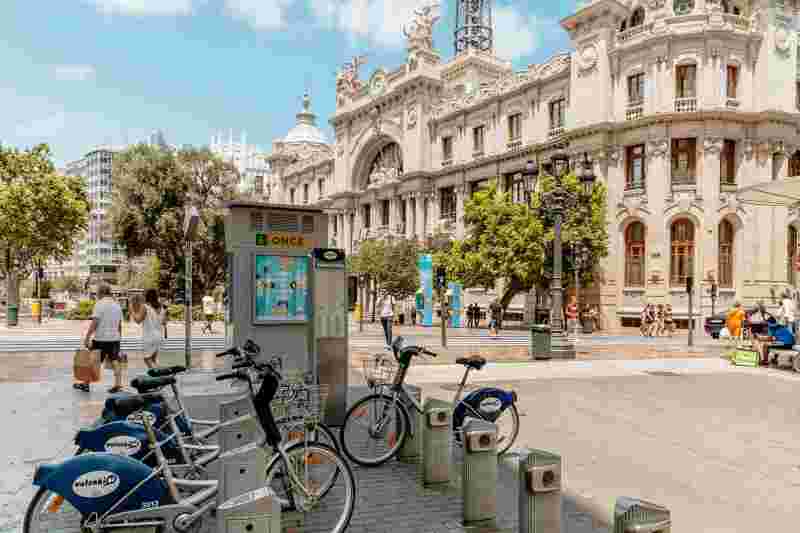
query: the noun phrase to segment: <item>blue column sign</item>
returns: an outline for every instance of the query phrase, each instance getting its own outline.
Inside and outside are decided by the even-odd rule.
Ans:
[[[424,254],[420,256],[418,265],[420,274],[420,281],[422,289],[423,302],[422,323],[423,326],[432,326],[433,314],[433,274],[432,255],[428,254]]]
[[[448,288],[452,294],[450,307],[451,311],[450,320],[450,327],[454,328],[458,328],[462,327],[462,312],[463,308],[462,293],[462,285],[458,282],[448,282]]]

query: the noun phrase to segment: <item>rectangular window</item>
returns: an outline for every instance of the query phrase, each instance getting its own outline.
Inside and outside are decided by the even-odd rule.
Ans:
[[[485,126],[482,125],[477,127],[473,128],[473,152],[482,154],[484,152]]]
[[[442,154],[443,161],[448,161],[452,160],[453,156],[453,136],[442,137]]]
[[[511,201],[514,203],[518,203],[522,204],[526,203],[526,199],[524,177],[521,173],[516,173],[514,174],[510,174],[506,176],[505,190],[509,193]]]
[[[440,210],[441,218],[451,221],[456,221],[456,197],[454,187],[447,187],[440,189]]]
[[[363,227],[366,228],[370,228],[371,224],[371,205],[366,203],[363,207]]]
[[[490,179],[486,178],[481,180],[475,181],[470,184],[470,196],[474,196],[478,192],[485,189],[489,188],[490,184]]]
[[[381,200],[381,225],[385,227],[389,227],[390,215],[390,205],[389,200]]]
[[[264,177],[262,176],[256,176],[255,179],[255,186],[254,186],[256,194],[263,194],[264,192]]]
[[[640,104],[644,101],[645,95],[645,73],[638,73],[628,77],[628,101],[629,105],[635,105]]]
[[[549,106],[550,118],[550,129],[564,128],[565,118],[566,99],[562,97],[550,102]]]
[[[324,196],[325,192],[324,179],[319,179],[318,182],[318,194],[321,199]]]
[[[293,188],[291,189],[290,190],[290,204],[294,204],[295,202],[295,189]]]
[[[690,138],[688,139],[672,139],[672,183],[677,185],[686,184],[696,184],[696,138]]]
[[[696,78],[696,65],[679,65],[676,70],[676,98],[692,98],[696,96],[695,88]]]
[[[645,187],[646,171],[645,146],[643,144],[626,147],[626,189],[640,189]]]
[[[331,221],[332,227],[332,231],[333,235],[337,235],[338,233],[338,221],[339,215],[332,215],[330,219]]]
[[[737,99],[738,76],[739,70],[737,66],[733,65],[727,65],[726,95],[728,99]]]
[[[512,141],[519,140],[521,137],[522,113],[516,113],[509,116],[508,120],[509,140]]]
[[[721,184],[728,185],[736,185],[736,175],[735,156],[736,142],[733,140],[724,140],[720,156],[720,172]]]
[[[303,203],[305,204],[309,203],[309,185],[304,183],[303,188]]]
[[[404,234],[407,223],[406,200],[400,198],[399,203],[399,214],[401,230]]]

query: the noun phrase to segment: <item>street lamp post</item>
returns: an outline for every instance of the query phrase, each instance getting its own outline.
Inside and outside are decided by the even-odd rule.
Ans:
[[[361,307],[359,321],[359,332],[363,332],[364,322],[364,318],[366,303],[365,289],[367,282],[367,277],[365,274],[361,274],[358,276],[358,280],[361,291]]]
[[[544,218],[553,220],[554,226],[553,256],[554,262],[553,275],[551,281],[551,352],[559,358],[575,358],[575,350],[568,338],[562,316],[563,312],[562,261],[562,225],[565,212],[578,206],[582,200],[587,202],[590,197],[595,178],[592,169],[592,164],[588,157],[588,153],[584,153],[583,169],[580,173],[581,193],[577,195],[570,192],[564,187],[563,178],[569,170],[569,157],[561,151],[551,158],[555,183],[553,189],[539,194],[540,201],[537,210]],[[531,206],[534,198],[537,177],[533,169],[534,163],[530,160],[526,166],[526,196]]]

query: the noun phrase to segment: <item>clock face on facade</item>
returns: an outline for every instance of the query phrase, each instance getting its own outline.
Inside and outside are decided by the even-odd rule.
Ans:
[[[381,71],[377,71],[372,77],[370,81],[369,88],[371,96],[377,96],[383,93],[385,89],[385,74]]]

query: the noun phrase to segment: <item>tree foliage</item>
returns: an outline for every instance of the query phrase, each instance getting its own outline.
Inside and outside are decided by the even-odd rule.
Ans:
[[[404,299],[414,294],[419,284],[419,275],[417,265],[419,250],[416,242],[405,239],[382,240],[371,239],[363,242],[359,245],[358,253],[351,257],[350,268],[353,273],[364,275],[374,284],[375,291],[381,295],[390,295],[397,299]]]
[[[503,290],[499,303],[504,309],[515,295],[533,288],[547,286],[553,269],[552,245],[554,238],[553,220],[545,220],[524,204],[512,202],[509,193],[500,193],[494,181],[487,189],[478,192],[465,203],[466,239],[451,242],[448,248],[434,252],[434,265],[446,267],[449,279],[459,280],[467,287],[494,288],[498,280],[502,282]],[[608,240],[606,225],[606,187],[599,182],[594,188],[588,211],[585,202],[566,213],[562,226],[564,269],[565,274],[572,272],[575,264],[569,253],[573,242],[589,243],[588,264],[592,265],[607,254]],[[574,174],[564,177],[565,187],[573,193],[578,193],[580,185]],[[554,180],[550,177],[543,177],[540,190],[552,190]],[[587,269],[582,273],[584,281],[592,280],[592,269]],[[534,207],[541,205],[538,194],[534,199]],[[565,280],[568,284],[571,276],[565,275]]]
[[[175,152],[142,145],[138,145],[118,154],[114,163],[115,188],[111,219],[114,238],[126,247],[129,255],[133,258],[151,250],[158,259],[160,267],[159,288],[165,292],[173,292],[183,272],[184,258],[183,223],[185,206],[192,205],[198,209],[200,216],[197,238],[193,244],[193,292],[196,298],[212,290],[223,281],[225,260],[223,203],[235,197],[239,176],[234,166],[221,160],[206,149],[185,149]]]
[[[9,297],[14,299],[17,289],[16,280],[29,275],[36,265],[50,260],[63,261],[71,256],[75,248],[76,241],[87,228],[89,207],[82,178],[58,175],[51,161],[49,148],[45,143],[24,151],[0,146],[0,277],[7,277],[11,282]]]

